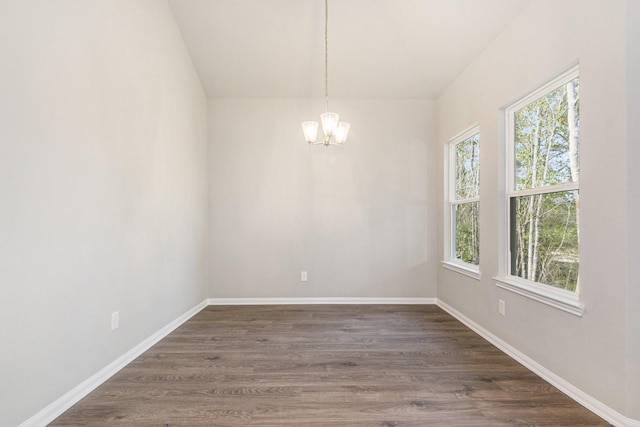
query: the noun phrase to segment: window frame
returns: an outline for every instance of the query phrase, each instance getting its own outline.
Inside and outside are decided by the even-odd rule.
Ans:
[[[580,76],[578,64],[508,106],[504,108],[505,132],[504,138],[505,158],[503,180],[504,184],[503,215],[501,223],[504,238],[500,272],[499,276],[494,277],[497,286],[501,288],[529,298],[578,316],[582,316],[584,312],[584,305],[580,302],[579,293],[522,278],[511,274],[512,259],[511,248],[511,234],[512,230],[510,205],[512,198],[565,191],[579,191],[580,185],[579,181],[519,190],[515,189],[515,113],[535,101],[545,96],[550,92]]]
[[[462,274],[477,280],[481,280],[480,263],[478,265],[466,262],[455,257],[455,220],[453,207],[457,205],[476,202],[480,206],[480,183],[478,180],[478,195],[474,197],[462,199],[458,199],[456,195],[456,161],[457,157],[456,148],[458,144],[462,143],[475,136],[478,135],[478,169],[480,166],[480,128],[478,124],[475,124],[455,136],[446,142],[445,157],[445,190],[444,217],[445,221],[444,234],[444,258],[442,262],[443,267]]]

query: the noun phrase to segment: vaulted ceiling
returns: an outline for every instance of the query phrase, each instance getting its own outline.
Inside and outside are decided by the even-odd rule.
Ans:
[[[335,98],[410,98],[435,99],[464,69],[524,8],[530,0],[329,0],[329,96]],[[324,0],[170,0],[171,7],[206,92],[210,98],[307,98],[322,97],[324,92]]]

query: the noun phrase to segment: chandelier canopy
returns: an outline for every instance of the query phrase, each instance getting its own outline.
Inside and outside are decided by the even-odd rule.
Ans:
[[[349,123],[339,121],[339,115],[334,112],[329,112],[328,105],[328,0],[325,0],[325,38],[324,36],[325,45],[325,112],[320,115],[324,137],[322,141],[317,141],[318,121],[306,121],[302,123],[303,132],[306,142],[313,145],[317,145],[321,144],[326,146],[333,145],[341,145],[346,141],[350,127]]]

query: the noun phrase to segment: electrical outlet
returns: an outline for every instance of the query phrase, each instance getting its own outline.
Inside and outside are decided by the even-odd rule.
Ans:
[[[303,282],[306,282],[307,280],[307,271],[301,271],[301,279],[299,279]]]
[[[506,304],[504,300],[500,299],[498,301],[498,311],[500,315],[505,316],[506,314]]]
[[[119,311],[115,311],[117,312],[113,312],[111,316],[111,327],[112,331],[113,331],[119,328]]]

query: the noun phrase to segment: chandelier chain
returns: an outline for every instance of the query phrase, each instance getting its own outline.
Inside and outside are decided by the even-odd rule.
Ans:
[[[325,39],[324,37],[325,45],[325,111],[328,112],[328,54],[328,0],[325,0]]]

